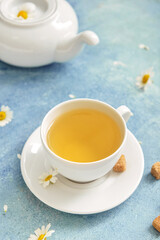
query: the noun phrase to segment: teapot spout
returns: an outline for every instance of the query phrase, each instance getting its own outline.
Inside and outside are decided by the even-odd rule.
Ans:
[[[93,46],[98,44],[99,43],[99,39],[96,33],[95,33],[91,31],[84,31],[77,35],[77,41],[79,41],[83,43],[81,44],[85,43],[89,45],[93,45]]]
[[[63,40],[57,47],[55,54],[55,61],[58,62],[62,62],[67,61],[71,59],[77,55],[83,48],[85,44],[93,46],[98,44],[99,43],[99,39],[95,32],[89,31],[84,31],[73,37],[69,39]]]

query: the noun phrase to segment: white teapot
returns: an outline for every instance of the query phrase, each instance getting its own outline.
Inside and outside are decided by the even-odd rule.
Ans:
[[[0,0],[0,59],[5,62],[13,65],[25,67],[36,67],[52,63],[53,62],[63,62],[71,59],[78,54],[79,51],[83,48],[84,44],[95,45],[99,43],[99,38],[93,31],[85,31],[77,34],[78,28],[78,23],[76,15],[71,6],[64,0]]]

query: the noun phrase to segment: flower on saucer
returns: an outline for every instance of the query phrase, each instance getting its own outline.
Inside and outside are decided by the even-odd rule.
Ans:
[[[48,231],[51,226],[50,222],[46,227],[44,226],[41,227],[41,230],[39,227],[34,233],[36,234],[31,234],[29,238],[27,239],[30,240],[46,240],[48,236],[49,237],[56,231],[52,230]]]
[[[52,168],[48,173],[43,173],[39,178],[39,183],[42,184],[42,185],[45,189],[50,183],[54,183],[58,180],[57,179],[56,175],[58,174],[57,170],[54,170],[53,172]]]
[[[34,4],[30,2],[26,3],[25,3],[18,8],[17,11],[18,9],[17,18],[18,18],[22,20],[25,20],[30,18],[34,18],[35,14],[36,7],[35,4]]]
[[[136,84],[138,88],[144,89],[148,86],[152,84],[152,78],[154,75],[153,68],[151,68],[149,69],[142,74],[142,75],[137,77],[136,80],[137,80]]]
[[[6,206],[5,204],[3,208],[5,213],[7,212],[8,208],[7,204]]]
[[[13,117],[13,113],[8,106],[6,106],[2,105],[0,111],[0,127],[2,127],[9,123],[12,119]]]

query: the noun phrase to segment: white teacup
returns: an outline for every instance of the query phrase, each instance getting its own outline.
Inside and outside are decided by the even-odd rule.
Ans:
[[[127,134],[127,130],[126,123],[132,114],[130,110],[125,106],[121,106],[117,109],[115,109],[109,105],[103,102],[97,100],[89,99],[75,99],[73,100],[66,101],[59,104],[53,108],[47,113],[42,122],[41,129],[41,138],[45,153],[46,158],[48,159],[52,167],[58,169],[58,172],[65,177],[74,181],[81,182],[87,182],[95,180],[103,176],[111,170],[123,152],[124,147],[126,140]],[[80,109],[80,108],[95,109],[103,112],[112,117],[116,121],[120,128],[123,138],[122,142],[119,148],[111,155],[101,160],[95,161],[96,162],[80,163],[66,160],[58,156],[53,152],[50,149],[47,144],[47,135],[49,128],[55,119],[61,115],[71,110]]]

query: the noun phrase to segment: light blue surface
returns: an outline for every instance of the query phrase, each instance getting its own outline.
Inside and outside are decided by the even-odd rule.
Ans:
[[[50,222],[56,233],[49,239],[62,240],[121,240],[126,239],[133,240],[137,239],[151,240],[160,238],[160,234],[152,226],[152,220],[160,214],[160,181],[156,181],[150,174],[151,165],[160,159],[160,85],[159,81],[160,77],[160,0],[137,0],[133,1],[123,0],[108,0],[104,1],[94,0],[69,0],[79,16],[80,30],[90,29],[96,31],[101,41],[97,47],[86,47],[81,55],[70,62],[63,64],[53,64],[42,68],[28,69],[16,68],[0,62],[0,105],[8,105],[14,112],[14,118],[11,123],[0,129],[0,240],[26,240],[35,229]],[[145,158],[145,167],[143,179],[134,194],[125,202],[114,209],[103,213],[87,216],[70,215],[50,208],[35,198],[26,186],[21,176],[19,159],[16,154],[21,152],[25,142],[35,128],[39,126],[45,114],[56,104],[68,99],[70,93],[80,97],[94,98],[105,101],[115,107],[125,103],[135,115],[128,123],[128,127],[142,144]],[[154,67],[154,83],[144,92],[137,89],[135,84],[137,76],[150,67]],[[146,51],[137,47],[141,43],[148,45],[150,50]],[[114,61],[121,61],[125,63],[126,67],[112,65]],[[8,204],[8,212],[3,216],[3,204]]]

